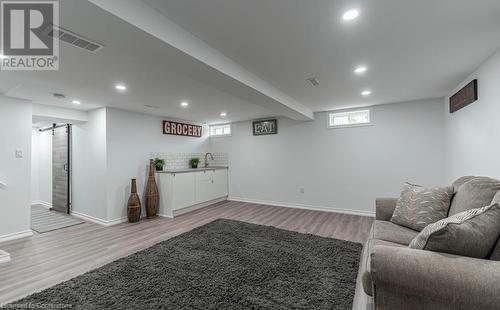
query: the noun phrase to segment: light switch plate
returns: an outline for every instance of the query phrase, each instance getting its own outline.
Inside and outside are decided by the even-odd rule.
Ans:
[[[18,148],[15,152],[16,159],[17,158],[23,158],[23,151],[19,149]]]

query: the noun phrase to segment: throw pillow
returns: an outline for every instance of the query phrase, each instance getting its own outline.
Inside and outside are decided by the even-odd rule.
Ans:
[[[428,225],[447,217],[451,199],[453,194],[453,187],[441,187],[427,188],[409,183],[405,183],[402,190],[392,217],[390,222],[419,231],[423,229]]]
[[[495,244],[500,233],[500,207],[497,203],[484,207],[468,210],[437,222],[426,227],[412,240],[409,246],[410,248],[427,250],[477,258],[485,258],[489,255]]]

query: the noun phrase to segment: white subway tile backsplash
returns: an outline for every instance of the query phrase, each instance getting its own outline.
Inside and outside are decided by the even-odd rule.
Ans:
[[[204,167],[205,161],[204,163],[205,153],[171,153],[155,152],[151,152],[151,158],[159,158],[164,159],[166,164],[164,169],[182,169],[189,168],[189,162],[191,158],[196,158],[196,157],[200,159],[199,167]],[[208,157],[210,167],[211,166],[228,166],[228,154],[225,152],[213,152],[214,161]]]

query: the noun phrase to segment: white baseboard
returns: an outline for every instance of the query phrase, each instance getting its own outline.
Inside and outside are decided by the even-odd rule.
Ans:
[[[79,212],[73,211],[70,214],[78,218],[91,222],[108,227],[111,226],[123,223],[128,222],[128,217],[123,217],[118,219],[112,220],[105,220],[91,216]],[[158,214],[159,217],[172,218],[174,217],[164,214]],[[146,218],[146,216],[145,215],[141,215],[141,220]]]
[[[111,226],[123,223],[128,222],[128,217],[123,217],[121,218],[115,219],[107,221],[107,225],[105,226]]]
[[[173,216],[164,214],[156,214],[160,217],[169,218],[169,219],[173,219]]]
[[[50,209],[54,206],[52,204],[41,200],[33,200],[31,203],[31,205],[40,205],[48,209]]]
[[[238,197],[228,197],[228,200],[233,201],[250,203],[267,205],[274,206],[291,208],[302,209],[327,212],[347,214],[364,216],[373,217],[375,216],[375,212],[339,208],[320,206],[292,203],[279,202],[273,201],[261,200],[249,199]]]
[[[98,224],[108,227],[109,226],[111,226],[126,222],[128,221],[127,217],[111,220],[105,220],[95,217],[78,212],[74,211],[71,211],[71,215],[84,220]]]
[[[3,263],[9,262],[10,260],[10,254],[2,250],[0,250],[0,264]]]
[[[29,230],[23,231],[9,234],[0,236],[0,243],[22,238],[30,237],[34,234],[33,233],[31,229]]]

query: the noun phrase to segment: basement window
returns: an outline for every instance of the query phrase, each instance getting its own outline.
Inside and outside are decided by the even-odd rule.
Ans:
[[[226,136],[230,136],[231,134],[231,124],[222,124],[218,125],[210,125],[210,136],[217,137]]]
[[[365,126],[372,125],[372,108],[359,108],[361,109],[356,109],[342,110],[332,111],[327,114],[327,128],[340,128],[344,127]]]

